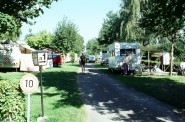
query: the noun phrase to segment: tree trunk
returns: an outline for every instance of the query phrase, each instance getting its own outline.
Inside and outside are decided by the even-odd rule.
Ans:
[[[147,52],[148,56],[148,67],[150,67],[150,55],[149,54],[150,52],[149,51]]]
[[[172,76],[173,66],[173,57],[174,47],[174,43],[172,41],[171,46],[170,59],[170,76]]]

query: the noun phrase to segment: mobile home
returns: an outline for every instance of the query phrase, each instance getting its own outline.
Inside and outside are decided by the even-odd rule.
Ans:
[[[100,61],[101,65],[107,65],[108,63],[108,51],[106,50],[102,50],[100,53]]]
[[[95,59],[95,55],[89,55],[88,57],[88,61],[92,63],[95,63],[96,57]]]
[[[135,68],[139,67],[141,61],[140,50],[140,44],[138,43],[121,42],[120,42],[116,42],[112,44],[111,43],[108,47],[109,57],[109,64],[108,62],[109,69],[114,70],[121,70],[123,65],[123,64],[127,64],[128,66],[128,70],[130,71],[134,71],[135,69]]]

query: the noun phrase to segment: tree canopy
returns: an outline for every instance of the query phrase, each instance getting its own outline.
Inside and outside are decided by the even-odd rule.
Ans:
[[[99,33],[98,41],[101,45],[106,44],[110,44],[115,41],[117,40],[118,41],[120,34],[120,27],[121,21],[118,13],[115,13],[111,11],[110,10],[107,14],[107,18],[105,19],[104,20],[104,24],[103,22],[102,27]]]
[[[53,37],[53,35],[46,31],[46,30],[44,31],[39,32],[41,33],[35,34],[31,34],[27,36],[25,40],[28,44],[30,46],[35,49],[42,50],[40,49],[48,48],[50,47]]]
[[[62,54],[66,54],[71,51],[77,51],[78,53],[82,51],[83,49],[83,42],[84,42],[82,37],[78,34],[78,30],[75,24],[66,18],[65,18],[60,22],[59,22],[56,29],[54,33],[54,37],[52,43],[52,47],[59,52],[64,53]],[[81,47],[81,51],[80,49]]]
[[[122,21],[121,22],[120,28],[121,38],[125,41],[139,41],[141,37],[143,32],[141,28],[138,25],[139,19],[141,18],[140,9],[141,8],[140,5],[141,0],[122,0],[122,2],[120,12],[120,16]]]
[[[41,15],[40,14],[44,13],[43,11],[43,7],[49,8],[49,7],[53,1],[59,1],[57,0],[0,0],[0,35],[1,39],[4,35],[9,35],[5,37],[12,37],[14,38],[19,35],[21,31],[20,30],[22,22],[26,22],[27,23],[31,21],[32,19],[37,17]]]
[[[176,35],[179,30],[184,28],[185,22],[185,1],[183,0],[165,0],[161,1],[157,0],[151,0],[147,2],[147,4],[145,3],[141,12],[142,12],[142,17],[140,22],[141,22],[140,26],[144,28],[145,28],[146,31],[151,31],[149,32],[154,33],[157,35],[161,35],[162,37],[166,37],[173,36],[174,34]]]
[[[90,55],[95,55],[99,54],[100,50],[101,52],[101,47],[96,39],[90,39],[87,43],[86,47],[87,49],[87,53]]]
[[[43,12],[43,7],[49,8],[49,7],[53,1],[59,1],[57,0],[0,0],[0,12],[1,12],[8,15],[12,16],[16,18],[20,21],[22,22],[26,22],[29,20],[27,19],[32,19],[39,16],[41,12],[42,14]]]
[[[11,16],[7,14],[4,14],[0,12],[0,39],[6,38],[7,39],[12,39],[17,37],[18,34],[19,36],[20,30],[20,25],[15,17]]]

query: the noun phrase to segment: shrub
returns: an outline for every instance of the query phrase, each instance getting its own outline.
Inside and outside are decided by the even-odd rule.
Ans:
[[[3,80],[1,81],[0,82],[0,121],[11,122],[11,121],[16,122],[24,122],[26,120],[25,117],[25,99],[24,95],[25,96],[22,92],[19,86],[19,82],[15,81],[9,81]]]
[[[71,62],[74,63],[75,57],[75,53],[73,52],[70,53]]]

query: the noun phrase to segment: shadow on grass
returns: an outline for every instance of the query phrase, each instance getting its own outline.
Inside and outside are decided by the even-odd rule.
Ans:
[[[77,73],[73,71],[64,71],[62,66],[61,68],[56,67],[56,68],[49,69],[45,72],[42,73],[42,77],[44,89],[45,90],[43,94],[43,95],[47,97],[60,96],[60,97],[54,104],[55,107],[58,108],[62,106],[73,106],[78,108],[82,106],[83,104],[82,100],[80,98],[77,85],[76,80]],[[75,67],[78,65],[73,64],[71,66]],[[54,88],[54,90],[50,91],[49,90],[50,88]],[[37,74],[37,77],[40,78],[40,74]],[[40,95],[40,92],[39,94],[36,95]]]
[[[16,72],[16,68],[1,68],[0,71],[1,72],[3,73]]]

